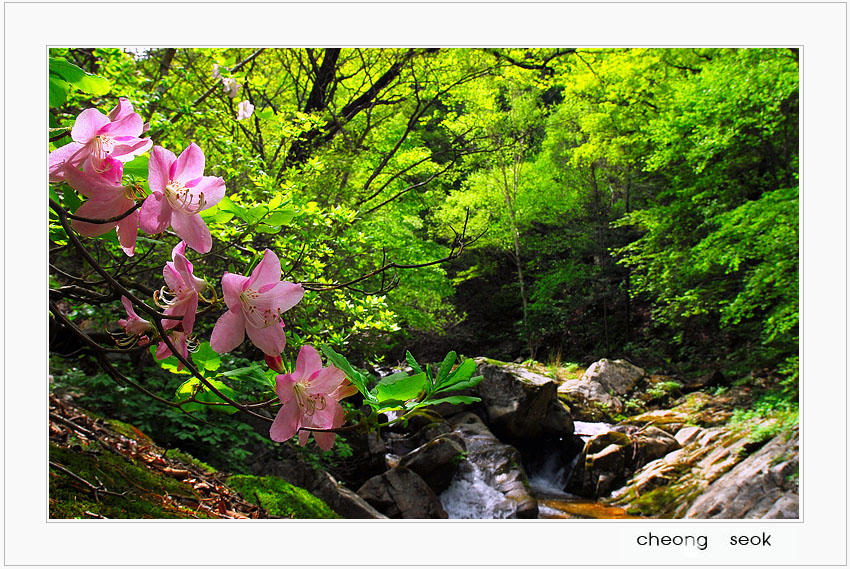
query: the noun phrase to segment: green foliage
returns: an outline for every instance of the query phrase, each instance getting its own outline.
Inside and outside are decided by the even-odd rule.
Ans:
[[[245,469],[244,462],[257,448],[273,448],[273,443],[239,420],[238,415],[224,414],[201,405],[190,414],[154,402],[131,386],[120,385],[104,373],[91,373],[72,366],[65,367],[59,359],[51,362],[52,390],[66,390],[76,394],[76,400],[84,407],[99,414],[131,424],[150,436],[157,444],[169,448],[179,448],[220,469],[239,472]],[[144,377],[144,387],[159,393],[175,392],[182,380],[156,366],[146,368],[136,377]],[[129,375],[134,375],[128,365],[117,362],[118,369]]]
[[[292,485],[277,477],[271,476],[260,477],[245,475],[237,475],[227,478],[227,484],[242,495],[249,502],[257,503],[268,512],[271,516],[283,518],[310,519],[331,519],[340,517],[335,513],[322,501],[305,490]]]
[[[351,382],[364,397],[364,402],[374,410],[374,416],[390,411],[400,411],[401,415],[397,420],[421,408],[442,403],[465,404],[481,401],[479,397],[459,396],[438,397],[445,393],[474,387],[483,377],[472,377],[476,368],[474,360],[468,359],[453,368],[458,355],[454,352],[449,352],[435,373],[429,364],[423,369],[409,352],[405,355],[413,371],[411,375],[403,371],[378,379],[373,388],[368,388],[375,380],[356,369],[342,356],[337,353],[329,346],[325,346],[323,350],[330,362],[343,371]]]
[[[735,409],[729,423],[733,429],[747,432],[748,439],[755,443],[763,443],[781,434],[789,435],[792,429],[799,425],[799,403],[794,399],[790,399],[787,395],[776,392],[768,392],[763,394],[751,404],[750,409]]]

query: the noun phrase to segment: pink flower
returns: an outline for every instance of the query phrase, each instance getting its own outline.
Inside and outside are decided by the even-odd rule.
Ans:
[[[77,169],[88,160],[98,174],[110,168],[106,158],[111,158],[126,162],[151,148],[152,143],[149,138],[139,139],[145,128],[141,116],[134,112],[131,104],[127,98],[120,98],[117,106],[106,115],[95,109],[86,109],[79,114],[71,131],[72,142],[52,151],[49,156],[49,182],[58,182],[64,180],[68,171]]]
[[[177,327],[182,324],[182,330],[187,334],[192,332],[198,305],[198,294],[206,289],[207,283],[193,275],[193,266],[185,256],[186,243],[182,241],[172,250],[172,261],[167,263],[163,270],[163,276],[173,296],[166,300],[161,290],[157,298],[159,305],[165,308],[164,315],[183,316],[182,320],[163,319],[163,328],[167,330]]]
[[[333,366],[323,368],[320,355],[312,346],[306,345],[301,348],[297,358],[295,371],[291,374],[279,375],[276,379],[276,392],[282,405],[270,429],[270,438],[277,442],[284,442],[299,432],[299,443],[302,447],[307,443],[311,432],[320,448],[326,451],[331,449],[335,441],[336,433],[301,430],[304,428],[331,429],[340,427],[344,421],[344,412],[338,401],[341,392],[348,391],[344,372]]]
[[[221,75],[220,74],[219,65],[217,64],[213,64],[213,68],[212,77],[214,79],[219,79]]]
[[[161,147],[156,147],[151,151],[148,182],[152,192],[145,201],[141,209],[140,223],[142,230],[150,234],[156,234],[163,231],[170,225],[176,234],[193,249],[201,253],[208,253],[212,247],[211,233],[198,213],[221,201],[225,191],[225,184],[223,178],[203,175],[205,164],[204,154],[198,146],[192,142],[178,158],[171,152]]]
[[[226,77],[221,79],[224,87],[225,92],[231,99],[235,98],[240,87],[240,83],[239,85],[234,78]]]
[[[128,335],[135,336],[140,336],[153,328],[150,322],[139,317],[135,312],[131,301],[126,297],[122,295],[121,300],[123,305],[128,315],[128,319],[119,319],[118,323],[125,331]]]
[[[189,359],[188,334],[180,330],[173,330],[168,332],[171,341],[177,350],[182,354],[184,358]],[[162,360],[172,355],[172,352],[168,347],[164,341],[158,344],[156,352],[156,360]],[[177,371],[183,370],[184,364],[178,360],[178,366]]]
[[[269,367],[271,369],[279,373],[284,373],[285,371],[282,359],[280,355],[275,356],[265,355],[265,361]]]
[[[280,262],[273,252],[266,248],[263,258],[249,277],[225,272],[222,281],[222,287],[226,304],[230,310],[219,318],[213,330],[210,345],[217,353],[225,353],[234,349],[242,343],[246,332],[251,341],[267,355],[279,356],[285,347],[286,338],[281,317],[283,313],[297,304],[304,297],[304,291],[301,285],[279,280],[281,276]]]
[[[65,181],[81,194],[89,199],[80,206],[75,213],[77,216],[93,219],[110,219],[126,212],[136,204],[137,189],[133,187],[120,185],[124,166],[120,161],[107,157],[103,162],[110,167],[101,174],[96,173],[92,165],[86,163],[83,170],[71,169],[67,171]],[[128,256],[133,256],[135,247],[140,216],[140,211],[136,210],[121,220],[100,224],[71,220],[72,227],[83,236],[92,237],[104,234],[115,228],[122,248]]]
[[[246,100],[238,103],[238,109],[237,120],[242,120],[250,117],[254,110],[254,105],[250,103],[250,101]]]

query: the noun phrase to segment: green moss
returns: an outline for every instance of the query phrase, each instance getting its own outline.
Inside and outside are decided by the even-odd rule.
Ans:
[[[154,442],[150,438],[137,428],[131,425],[114,419],[111,419],[106,421],[110,428],[114,431],[128,438],[135,439],[142,439],[150,443]]]
[[[305,490],[292,485],[277,477],[271,476],[260,477],[247,475],[235,475],[228,478],[228,485],[239,493],[248,501],[254,503],[259,499],[260,505],[272,516],[285,518],[314,519],[339,518],[325,503]]]
[[[122,496],[98,494],[98,501],[86,486],[61,470],[51,468],[49,483],[49,517],[55,519],[81,518],[90,519],[88,512],[108,518],[138,519],[143,518],[205,518],[209,517],[190,508],[174,506],[160,497],[166,494],[188,498],[190,502],[199,499],[198,494],[190,487],[141,466],[124,457],[105,450],[78,452],[51,444],[49,451],[50,461],[58,464],[94,485],[101,483],[107,491],[126,494]],[[90,445],[88,449],[95,449],[97,445]]]
[[[638,513],[644,516],[659,518],[669,518],[676,517],[676,512],[684,512],[699,492],[689,484],[682,485],[672,484],[657,487],[641,495],[628,504],[627,511],[631,513]]]
[[[166,457],[179,460],[185,463],[193,465],[208,474],[213,474],[217,472],[215,468],[205,463],[178,449],[170,449],[165,452]]]

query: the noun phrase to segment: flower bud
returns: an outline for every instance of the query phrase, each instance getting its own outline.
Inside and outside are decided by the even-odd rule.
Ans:
[[[282,357],[279,355],[275,356],[265,355],[265,360],[269,368],[279,373],[286,373],[283,364]]]

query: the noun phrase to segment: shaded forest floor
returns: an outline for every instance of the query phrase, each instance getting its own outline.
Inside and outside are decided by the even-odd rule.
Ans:
[[[167,518],[192,519],[328,518],[337,517],[325,504],[305,491],[274,477],[233,476],[222,473],[178,450],[164,450],[138,429],[118,421],[102,419],[80,409],[69,400],[61,400],[51,396],[49,404],[49,518],[54,519]]]

